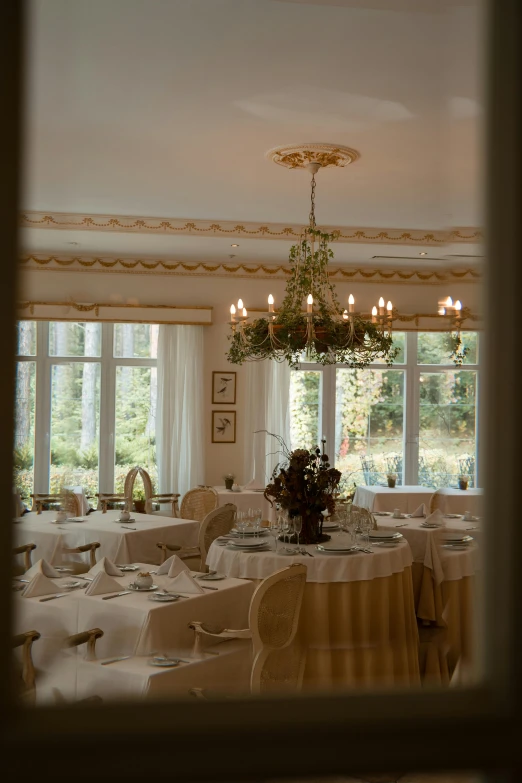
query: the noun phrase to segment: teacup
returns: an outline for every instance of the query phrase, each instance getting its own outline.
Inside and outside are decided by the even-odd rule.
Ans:
[[[122,510],[120,513],[119,519],[122,521],[129,521],[130,517],[130,512],[126,511],[127,510]]]
[[[399,508],[395,508],[393,512],[393,518],[401,518],[401,511]]]
[[[67,520],[67,515],[66,511],[62,510],[58,510],[56,513],[56,521],[61,522],[63,522]]]
[[[471,513],[469,512],[471,511],[465,511],[463,516],[463,520],[466,521],[472,521],[473,518]]]
[[[148,572],[139,572],[134,581],[135,585],[139,588],[142,589],[150,587],[153,585],[153,580],[151,574]]]

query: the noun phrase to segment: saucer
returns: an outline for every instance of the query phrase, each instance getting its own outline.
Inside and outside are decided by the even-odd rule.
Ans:
[[[157,656],[149,659],[148,664],[152,666],[163,667],[175,667],[184,662],[177,658],[171,657]]]
[[[123,565],[115,564],[116,567],[125,572],[132,572],[140,570],[140,566],[136,565],[132,565],[126,564],[128,565]]]
[[[119,519],[112,520],[115,522],[121,524],[133,523],[136,522],[135,518],[130,518],[126,520],[124,520],[117,518]]]
[[[153,584],[152,586],[148,587],[139,587],[134,584],[136,583],[129,583],[131,584],[127,585],[125,589],[129,589],[138,592],[149,592],[154,591],[158,589],[158,585]]]
[[[157,602],[166,602],[164,603],[173,602],[179,600],[180,595],[172,593],[172,594],[156,593],[150,596],[149,600]]]

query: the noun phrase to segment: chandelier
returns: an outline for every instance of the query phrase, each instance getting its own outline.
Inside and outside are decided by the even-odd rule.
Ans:
[[[342,308],[328,274],[328,263],[334,256],[329,244],[337,238],[338,232],[326,233],[317,228],[315,216],[315,175],[323,165],[347,165],[338,161],[344,150],[352,154],[349,163],[358,155],[354,151],[331,146],[330,156],[304,153],[296,161],[296,152],[286,156],[286,162],[272,158],[277,162],[290,168],[305,167],[312,173],[309,223],[299,238],[299,243],[291,247],[289,257],[291,276],[286,286],[286,293],[280,308],[276,311],[273,295],[268,296],[268,310],[252,321],[242,300],[230,307],[230,345],[227,357],[232,364],[270,359],[296,366],[304,360],[325,365],[341,363],[353,368],[362,368],[379,358],[391,365],[397,353],[392,337],[392,302],[380,298],[378,305],[373,307],[371,317],[355,311],[354,296],[349,296],[347,309]]]

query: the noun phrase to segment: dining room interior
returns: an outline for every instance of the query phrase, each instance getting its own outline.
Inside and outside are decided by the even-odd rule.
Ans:
[[[27,4],[23,168],[19,237],[12,513],[13,646],[19,698],[26,709],[175,701],[209,703],[221,699],[462,688],[482,681],[482,546],[486,535],[482,389],[485,319],[483,3],[377,2],[243,0],[33,0]],[[429,778],[408,770],[381,779],[417,783]],[[433,781],[477,780],[440,773]]]

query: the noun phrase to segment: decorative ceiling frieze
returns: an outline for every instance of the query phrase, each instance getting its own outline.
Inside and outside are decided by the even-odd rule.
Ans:
[[[177,275],[204,277],[251,278],[268,279],[287,279],[291,273],[290,267],[282,265],[223,263],[216,264],[200,262],[191,263],[145,258],[126,258],[99,256],[71,256],[33,254],[20,257],[20,264],[27,269],[56,271],[99,272],[142,274]],[[371,268],[340,266],[333,266],[329,271],[329,276],[339,282],[345,281],[380,282],[411,284],[438,284],[446,282],[456,282],[477,283],[482,280],[482,274],[480,270],[469,268],[433,270]]]
[[[305,226],[297,224],[245,222],[153,217],[121,216],[32,211],[24,211],[20,216],[19,225],[24,228],[132,233],[164,235],[225,237],[263,239],[283,239],[296,240]],[[357,243],[440,246],[449,243],[479,243],[484,239],[482,230],[475,227],[458,227],[437,230],[425,229],[402,229],[336,226],[321,226],[327,233],[335,233],[338,242]]]

